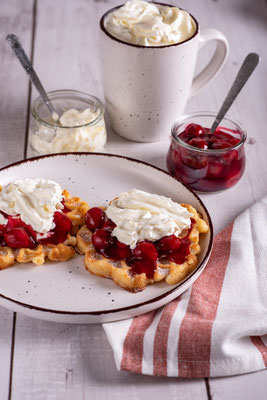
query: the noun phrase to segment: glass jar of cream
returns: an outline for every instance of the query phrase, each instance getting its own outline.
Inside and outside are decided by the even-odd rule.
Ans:
[[[30,143],[34,153],[39,155],[70,152],[93,152],[102,151],[106,141],[106,130],[104,118],[104,106],[100,100],[93,96],[84,92],[73,90],[59,90],[50,92],[49,91],[48,96],[55,110],[59,116],[59,121],[54,121],[49,111],[42,98],[38,97],[33,103],[31,109],[30,138]]]

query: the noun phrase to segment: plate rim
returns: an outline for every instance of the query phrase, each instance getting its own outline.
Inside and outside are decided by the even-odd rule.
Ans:
[[[166,171],[145,161],[130,157],[111,153],[91,152],[69,152],[67,153],[55,153],[46,155],[36,156],[20,160],[0,168],[0,172],[19,165],[52,157],[63,156],[101,156],[118,158],[127,160],[128,161],[143,164],[163,173],[174,180],[176,182],[178,182],[194,195],[205,211],[209,223],[210,231],[210,237],[208,247],[205,255],[203,259],[194,271],[180,283],[179,283],[168,291],[152,299],[147,300],[140,303],[125,307],[116,308],[108,310],[94,311],[73,311],[59,310],[40,307],[25,303],[8,297],[0,293],[0,298],[2,298],[25,308],[47,313],[67,315],[90,315],[95,316],[119,313],[145,306],[157,302],[170,295],[182,287],[198,272],[205,268],[207,262],[210,256],[213,244],[213,224],[209,213],[206,207],[198,195],[186,185],[175,177],[171,175]]]

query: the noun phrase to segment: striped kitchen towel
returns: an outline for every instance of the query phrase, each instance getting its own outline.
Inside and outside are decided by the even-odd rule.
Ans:
[[[233,375],[257,371],[267,367],[267,196],[243,213],[229,226],[216,237],[211,257],[204,271],[189,290],[176,299],[160,309],[127,320],[102,324],[113,349],[117,368],[143,374],[195,378]]]

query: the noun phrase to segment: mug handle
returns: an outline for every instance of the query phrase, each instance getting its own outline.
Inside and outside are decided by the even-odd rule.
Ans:
[[[212,58],[205,68],[193,79],[190,95],[194,95],[214,78],[219,72],[222,68],[228,56],[229,50],[229,45],[227,40],[225,36],[221,32],[217,30],[212,28],[208,28],[203,30],[199,35],[199,49],[209,42],[212,41],[217,41],[217,46],[215,52]]]

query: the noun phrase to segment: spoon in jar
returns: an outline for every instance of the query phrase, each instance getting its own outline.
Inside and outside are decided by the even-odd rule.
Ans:
[[[42,98],[45,104],[49,110],[51,114],[52,118],[55,122],[59,122],[59,116],[48,97],[46,92],[37,75],[31,63],[19,41],[18,37],[13,34],[9,34],[6,38],[11,47],[24,69],[37,90]]]
[[[259,63],[260,57],[257,53],[249,53],[246,57],[227,95],[220,109],[210,130],[210,133],[213,134],[216,129],[227,112],[236,98],[251,75]]]

